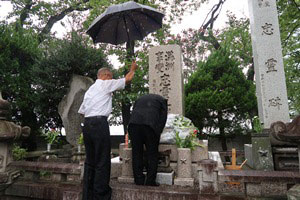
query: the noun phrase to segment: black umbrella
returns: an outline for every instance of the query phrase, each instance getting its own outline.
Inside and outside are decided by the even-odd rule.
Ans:
[[[141,40],[147,35],[152,32],[153,32],[162,27],[162,19],[165,15],[163,13],[159,12],[153,8],[148,6],[142,5],[132,1],[130,1],[125,3],[111,6],[106,9],[106,11],[95,19],[86,32],[92,37],[94,43],[102,42],[103,43],[108,43],[116,45],[135,40]]]

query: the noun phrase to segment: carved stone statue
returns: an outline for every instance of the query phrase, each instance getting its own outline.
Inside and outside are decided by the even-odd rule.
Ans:
[[[271,124],[270,131],[271,135],[276,139],[282,141],[286,141],[295,143],[299,143],[300,141],[300,115],[298,116],[291,121],[293,122],[288,123],[284,123],[280,121],[275,122]]]
[[[1,99],[0,100],[0,142],[6,141],[19,139],[21,137],[28,137],[30,133],[30,127],[26,126],[22,127],[14,123],[9,121],[10,115],[10,104],[8,101]]]

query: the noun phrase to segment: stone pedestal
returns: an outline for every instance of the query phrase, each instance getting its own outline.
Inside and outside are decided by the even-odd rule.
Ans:
[[[122,168],[122,173],[121,177],[118,177],[118,181],[124,183],[134,183],[133,173],[132,164],[132,149],[130,148],[123,148]]]
[[[203,194],[214,194],[218,192],[218,182],[217,178],[218,176],[217,171],[217,167],[218,165],[216,161],[210,159],[206,159],[199,162],[198,172],[199,174],[199,185],[200,193]]]
[[[2,173],[6,171],[7,166],[12,160],[12,143],[8,142],[0,142],[0,173]]]
[[[173,171],[169,173],[159,172],[158,171],[156,178],[156,182],[160,184],[161,185],[173,185],[174,173],[175,175],[174,171]]]
[[[252,168],[257,170],[272,171],[274,170],[274,167],[273,158],[271,145],[269,135],[267,130],[263,130],[265,131],[262,133],[258,133],[252,134],[252,145],[246,145],[245,152],[245,158],[249,160],[249,166]]]
[[[177,167],[177,178],[175,178],[174,183],[174,185],[187,186],[193,186],[194,184],[194,180],[192,177],[192,170],[191,153],[191,149],[187,148],[178,148],[177,150],[178,154]]]

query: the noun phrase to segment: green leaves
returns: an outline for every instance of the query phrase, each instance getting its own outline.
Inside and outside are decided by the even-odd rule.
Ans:
[[[19,146],[15,144],[13,146],[12,152],[13,160],[15,161],[24,160],[27,154],[28,153],[26,149],[22,148]]]
[[[247,119],[246,113],[250,113],[254,110],[256,110],[256,104],[255,89],[253,83],[247,80],[239,67],[237,62],[231,58],[226,50],[222,49],[214,52],[208,57],[207,62],[200,63],[196,72],[189,78],[188,82],[185,86],[185,96],[186,116],[191,119],[196,126],[205,133],[212,134],[216,133],[216,131],[223,135],[237,134],[240,133]]]
[[[178,131],[176,131],[175,136],[175,141],[177,148],[191,148],[189,149],[194,150],[196,146],[205,147],[201,144],[200,144],[197,138],[197,130],[193,131],[191,131],[185,138],[181,138]]]
[[[262,133],[263,129],[263,127],[258,116],[254,116],[253,119],[253,128],[256,133]]]
[[[279,17],[280,30],[282,46],[283,50],[284,63],[286,79],[288,94],[289,104],[292,116],[300,113],[300,66],[300,44],[299,40],[300,36],[300,15],[299,8],[300,2],[297,0],[293,0],[289,1],[279,0],[277,2],[277,6]]]
[[[46,141],[47,141],[48,144],[54,144],[58,142],[58,137],[60,133],[60,132],[53,130],[51,130],[47,132],[42,136],[44,136]]]

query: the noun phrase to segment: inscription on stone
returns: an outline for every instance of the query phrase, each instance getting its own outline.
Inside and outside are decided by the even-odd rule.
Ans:
[[[149,92],[151,93],[158,94],[168,99],[168,105],[169,113],[179,114],[183,114],[183,85],[181,59],[181,51],[179,45],[166,45],[162,46],[152,47],[149,52]]]
[[[255,73],[256,91],[258,103],[259,117],[265,128],[270,128],[271,122],[277,121],[290,122],[289,114],[288,103],[284,70],[282,55],[279,26],[276,5],[276,0],[248,0],[250,20],[252,45],[253,52]]]

